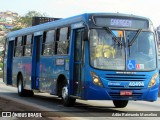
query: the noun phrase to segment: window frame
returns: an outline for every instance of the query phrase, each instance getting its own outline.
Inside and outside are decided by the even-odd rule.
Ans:
[[[32,56],[32,52],[33,40],[33,34],[29,34],[24,36],[25,37],[24,42],[23,46],[24,44],[23,48],[24,46],[24,51],[23,52],[25,57],[27,57]],[[25,51],[29,48],[30,49],[30,53],[29,54]],[[29,41],[31,42],[28,42]]]
[[[14,45],[15,43],[14,48],[14,57],[22,57],[23,55],[23,45],[22,47],[23,43],[23,36],[19,36],[15,38]],[[20,41],[20,42],[19,43],[19,41]]]
[[[70,45],[71,27],[69,26],[65,26],[57,29],[58,32],[56,32],[56,47],[57,55],[68,55],[69,53]],[[61,49],[63,45],[67,45],[65,46],[67,50],[63,49],[65,50],[60,52],[59,48],[60,49]],[[67,29],[67,30],[66,34],[62,34],[65,33],[61,30],[66,29]],[[63,38],[62,35],[63,35],[67,36],[65,38],[67,39],[63,40],[65,39],[61,39]],[[67,53],[62,53],[62,52],[66,52]]]
[[[54,29],[50,29],[52,30],[45,31],[43,34],[42,49],[41,55],[44,56],[51,56],[55,55],[56,51],[55,53],[55,45],[56,37],[55,39],[56,30]],[[49,47],[51,49],[51,54],[50,51],[46,52],[46,53],[44,52],[48,50]],[[54,34],[51,36],[49,35]]]

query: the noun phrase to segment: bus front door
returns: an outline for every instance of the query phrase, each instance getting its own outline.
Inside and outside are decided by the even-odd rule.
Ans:
[[[77,96],[81,97],[82,93],[82,69],[83,65],[82,67],[83,61],[83,53],[82,55],[83,51],[83,33],[84,29],[79,29],[75,30],[75,39],[73,40],[75,40],[74,44],[75,42],[74,47],[74,65],[73,80],[73,93],[76,97]]]
[[[34,36],[33,47],[32,62],[32,74],[31,85],[32,89],[39,90],[39,79],[40,65],[40,44],[42,40],[42,35],[40,36]]]

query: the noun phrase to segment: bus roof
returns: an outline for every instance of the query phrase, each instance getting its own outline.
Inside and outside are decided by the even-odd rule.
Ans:
[[[130,14],[113,13],[112,13],[85,13],[83,14],[71,17],[58,20],[42,24],[25,28],[11,32],[8,33],[7,38],[16,37],[24,35],[32,34],[36,32],[49,30],[49,29],[65,26],[83,21],[85,23],[89,22],[88,21],[89,16],[113,16],[122,17],[135,18],[146,19],[150,21],[148,18],[134,15]]]

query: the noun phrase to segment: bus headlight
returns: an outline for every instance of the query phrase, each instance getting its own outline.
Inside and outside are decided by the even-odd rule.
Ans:
[[[149,87],[151,87],[155,85],[156,84],[156,80],[158,76],[158,73],[155,73],[152,77],[148,86]]]
[[[92,76],[92,80],[95,85],[103,87],[103,85],[100,79],[94,72],[90,72],[91,76]]]

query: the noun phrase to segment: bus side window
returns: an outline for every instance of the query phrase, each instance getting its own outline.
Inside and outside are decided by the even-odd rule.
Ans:
[[[68,54],[69,49],[69,45],[70,33],[70,28],[68,27],[64,27],[66,28],[61,28],[60,31],[59,38],[57,42],[57,54],[63,54],[61,55],[65,54]]]
[[[51,30],[44,33],[42,48],[42,55],[46,56],[50,56],[55,54],[55,30]]]
[[[22,50],[23,48],[22,52],[22,56],[24,56],[26,44],[26,38],[27,36],[26,35],[22,37]]]
[[[22,41],[22,37],[17,37],[15,41],[15,52],[14,56],[17,57],[18,57],[22,56],[23,50]]]
[[[8,39],[6,39],[5,42],[4,54],[4,58],[7,58],[8,48]]]
[[[14,43],[14,57],[16,57],[16,52],[17,40],[18,38],[16,36]]]
[[[24,56],[31,56],[32,54],[32,42],[33,38],[32,33],[31,35],[27,35],[26,37],[26,41],[24,43],[24,47],[25,45],[24,50]]]

